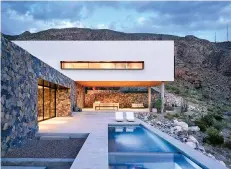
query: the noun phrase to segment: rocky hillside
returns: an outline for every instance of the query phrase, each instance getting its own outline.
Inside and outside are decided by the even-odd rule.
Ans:
[[[51,29],[35,33],[25,32],[22,34],[14,36],[4,35],[7,38],[11,40],[174,40],[175,44],[175,68],[176,78],[174,83],[170,83],[167,87],[177,94],[185,95],[194,98],[197,100],[205,101],[210,104],[224,109],[225,111],[231,109],[231,42],[213,43],[206,40],[200,39],[194,36],[189,36],[181,37],[170,35],[142,33],[126,33],[109,30],[97,30],[82,28],[68,28],[64,29]]]

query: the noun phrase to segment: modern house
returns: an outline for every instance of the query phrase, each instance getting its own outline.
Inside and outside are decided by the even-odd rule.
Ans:
[[[164,97],[164,82],[173,81],[174,79],[174,41],[15,41],[13,42],[63,74],[75,81],[77,85],[77,106],[81,108],[88,107],[93,107],[100,110],[104,106],[108,106],[108,108],[115,106],[114,108],[123,107],[129,108],[132,106],[136,106],[143,104],[151,109],[151,87],[156,86],[162,86],[162,100]],[[96,89],[100,87],[108,88],[109,87],[149,87],[149,94],[141,100],[142,96],[137,96],[133,95],[134,100],[129,98],[121,94],[119,99],[114,92],[110,97],[108,95],[103,95],[104,99],[94,98],[94,99],[89,95],[100,91],[89,91],[85,99],[86,87]],[[123,104],[123,100],[127,100],[127,104]],[[100,105],[93,102],[98,102],[101,101]],[[115,102],[118,104],[110,104]],[[103,103],[109,103],[104,105]]]
[[[68,116],[72,112],[74,107],[84,108],[85,96],[85,88],[110,87],[148,87],[148,97],[144,99],[144,97],[139,100],[130,99],[129,105],[137,106],[146,100],[149,108],[151,108],[151,87],[156,86],[161,86],[162,105],[164,102],[164,83],[170,81],[174,80],[174,41],[15,41],[12,43],[3,37],[2,42],[1,74],[2,96],[2,152],[5,152],[8,148],[17,144],[29,137],[34,135],[38,129],[38,122],[57,116]],[[93,98],[91,106],[97,109],[104,108],[113,108],[118,109],[120,105],[118,100],[108,99],[104,102],[94,99]],[[126,100],[126,96],[120,96],[117,98]]]
[[[210,158],[155,128],[149,124],[137,118],[132,122],[128,120],[126,111],[127,121],[117,122],[114,118],[114,114],[107,111],[102,113],[90,112],[79,112],[68,118],[76,107],[84,108],[87,104],[95,109],[113,109],[123,111],[122,107],[138,107],[142,104],[152,109],[152,102],[151,87],[161,86],[162,112],[164,101],[164,83],[174,80],[174,41],[168,41],[16,41],[12,42],[2,37],[1,78],[1,144],[2,157],[10,148],[17,147],[36,134],[46,138],[60,139],[84,138],[86,140],[77,156],[73,159],[61,159],[63,164],[71,165],[70,169],[113,169],[118,166],[122,168],[131,168],[135,166],[146,168],[187,168],[198,169],[227,168],[217,161]],[[148,94],[144,95],[113,93],[108,89],[122,87],[148,87]],[[28,166],[28,160],[34,161],[34,158],[23,158],[15,159],[2,158],[5,163],[13,169],[16,165],[21,166],[22,160]],[[59,166],[60,159],[42,158],[40,165],[44,168],[48,165],[53,165],[52,160]],[[98,93],[103,97],[90,97]],[[95,90],[101,88],[108,90]],[[44,163],[43,159],[50,162]]]

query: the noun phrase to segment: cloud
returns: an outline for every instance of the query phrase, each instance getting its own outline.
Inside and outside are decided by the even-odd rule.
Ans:
[[[95,28],[100,29],[108,29],[108,26],[104,24],[99,24],[95,26],[97,27]]]
[[[146,18],[144,17],[139,17],[137,20],[138,24],[143,25],[146,20]]]
[[[28,30],[34,32],[51,28],[78,27],[88,27],[102,29],[111,29],[126,32],[156,33],[181,35],[192,34],[207,37],[215,32],[223,32],[227,24],[231,24],[231,2],[208,2],[196,1],[184,2],[180,1],[172,2],[166,2],[162,1],[158,2],[144,1],[136,2],[122,1],[108,2],[104,1],[100,2],[61,1],[42,1],[28,2],[2,2],[2,29],[3,33],[14,34],[18,34]]]
[[[3,20],[8,20],[8,23],[4,22],[2,24],[2,28],[4,33],[14,34],[18,34],[23,32],[27,30],[31,32],[36,32],[42,30],[53,28],[66,28],[75,27],[84,28],[85,26],[80,20],[73,21],[69,19],[48,19],[50,20],[35,19],[34,15],[27,11],[26,13],[22,14],[10,9],[8,9],[4,15],[2,17]]]

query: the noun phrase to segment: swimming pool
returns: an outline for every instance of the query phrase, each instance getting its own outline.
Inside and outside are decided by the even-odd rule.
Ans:
[[[132,126],[123,126],[109,126],[108,131],[108,139],[109,147],[108,145],[109,155],[109,169],[118,169],[122,168],[133,169],[155,169],[153,168],[162,169],[203,169],[183,155],[182,155],[180,151],[171,144],[161,138],[155,134],[151,132],[144,127],[140,125]]]

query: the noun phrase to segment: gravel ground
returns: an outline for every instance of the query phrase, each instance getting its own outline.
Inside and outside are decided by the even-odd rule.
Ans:
[[[5,158],[75,158],[80,150],[86,139],[78,139],[58,140],[40,140],[35,139],[31,140],[28,140],[26,144],[20,148],[15,148],[8,152],[4,157]]]

